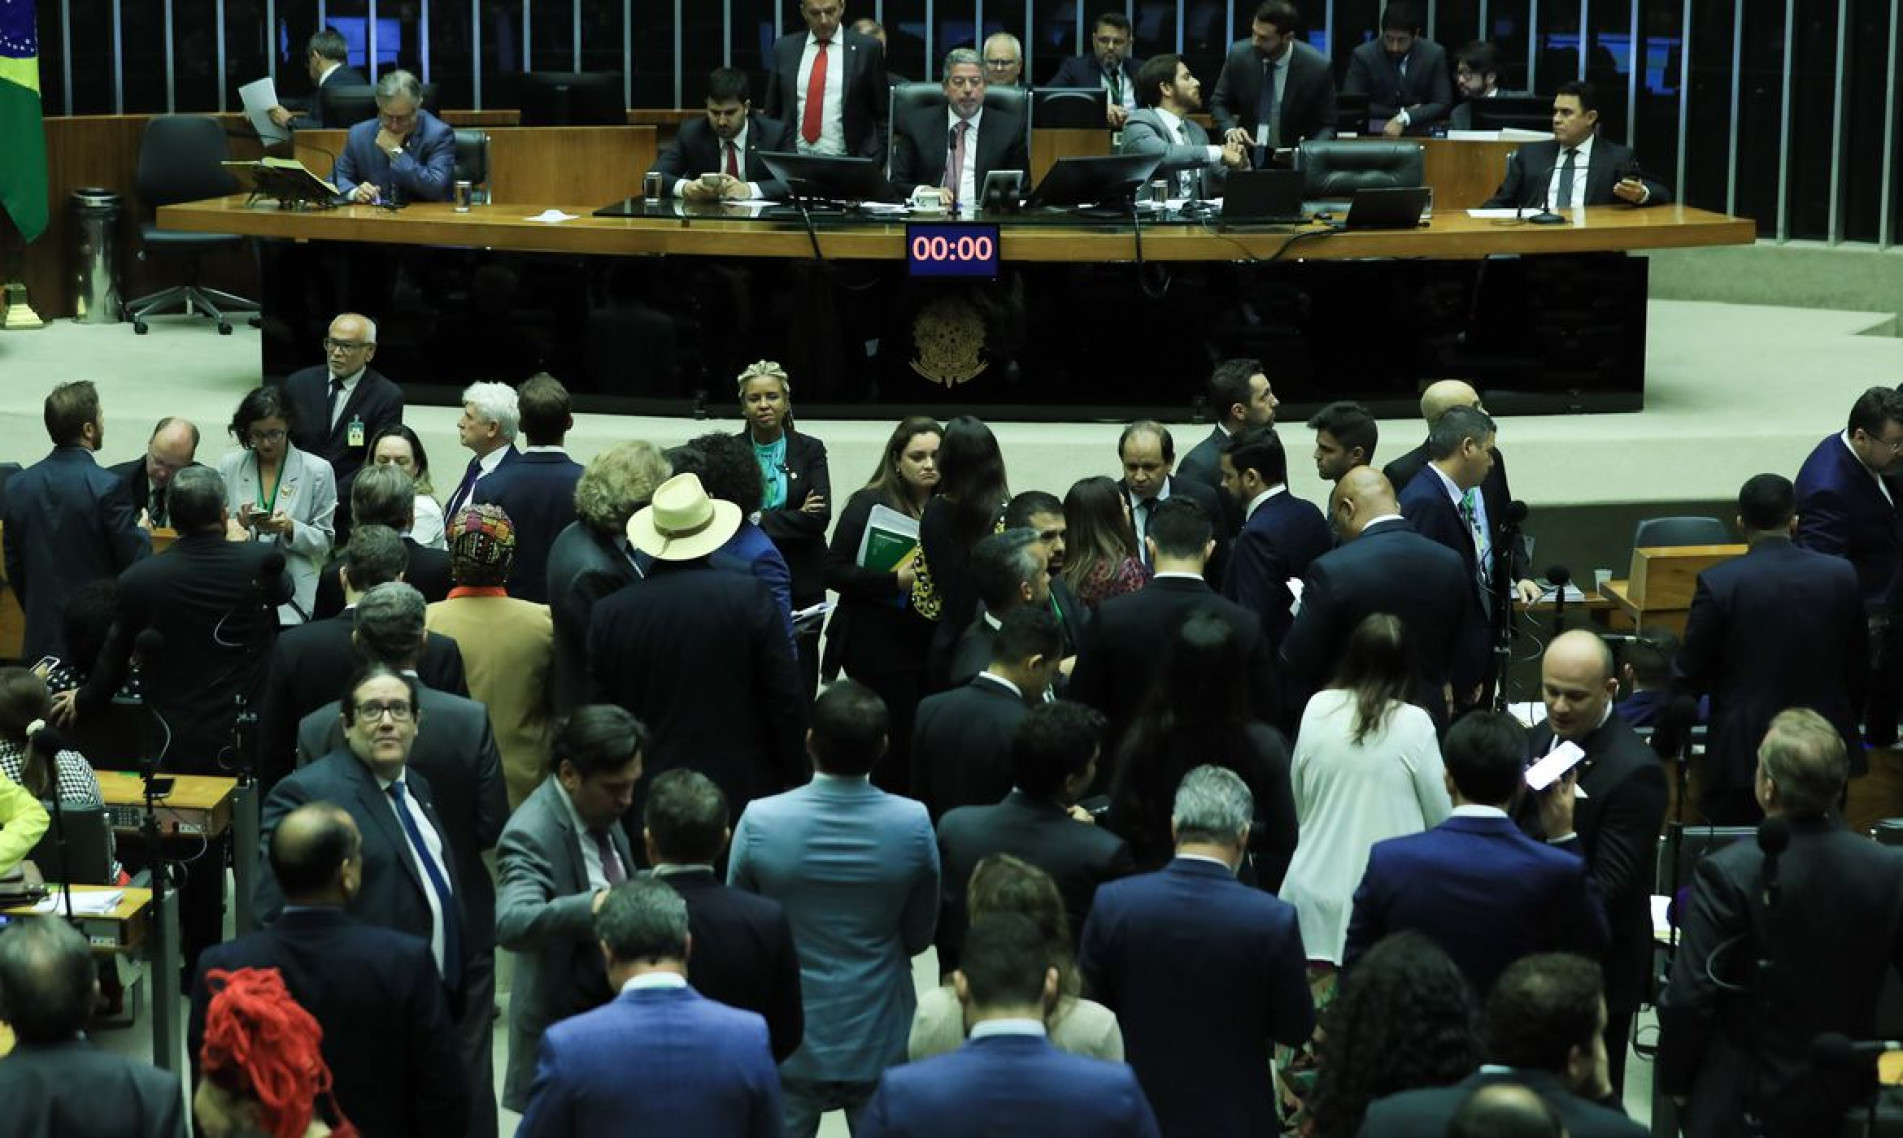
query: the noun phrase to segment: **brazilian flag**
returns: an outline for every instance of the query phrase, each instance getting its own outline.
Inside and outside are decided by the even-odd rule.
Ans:
[[[45,230],[48,218],[48,172],[42,123],[35,0],[0,0],[0,203],[26,240],[30,243]]]

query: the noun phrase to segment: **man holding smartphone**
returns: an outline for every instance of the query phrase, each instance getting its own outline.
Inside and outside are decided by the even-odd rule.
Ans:
[[[1667,794],[1663,768],[1645,742],[1611,708],[1618,686],[1612,651],[1595,632],[1574,629],[1552,640],[1542,659],[1542,695],[1547,718],[1530,736],[1531,757],[1537,760],[1567,741],[1585,751],[1580,763],[1518,812],[1522,826],[1537,837],[1583,858],[1605,902],[1611,944],[1604,958],[1608,1015],[1606,1035],[1611,1081],[1616,1094],[1623,1094],[1623,1077],[1632,1021],[1646,990],[1652,943],[1650,900],[1656,880],[1656,846],[1666,810]]]

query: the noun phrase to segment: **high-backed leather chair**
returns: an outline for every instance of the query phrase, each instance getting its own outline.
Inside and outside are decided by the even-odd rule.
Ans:
[[[456,128],[454,132],[454,167],[453,180],[458,181],[467,181],[476,186],[485,186],[489,181],[489,150],[490,136],[482,129]]]
[[[1302,142],[1298,154],[1298,166],[1305,174],[1304,194],[1307,199],[1350,199],[1360,189],[1420,187],[1424,184],[1424,160],[1422,148],[1418,143],[1402,141],[1312,140]]]
[[[897,126],[915,111],[927,108],[943,109],[947,104],[942,84],[927,82],[910,82],[892,85],[890,97],[890,120],[894,127],[889,133],[886,173],[890,177],[899,132]],[[997,111],[1015,115],[1023,127],[1027,154],[1030,142],[1030,90],[1022,87],[987,86],[984,105],[986,112]]]
[[[1634,547],[1669,547],[1732,544],[1735,540],[1723,522],[1718,518],[1706,516],[1674,516],[1640,520],[1635,527]]]

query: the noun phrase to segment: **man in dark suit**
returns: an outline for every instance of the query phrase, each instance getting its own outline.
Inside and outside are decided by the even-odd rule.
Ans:
[[[1059,666],[1060,635],[1056,619],[1043,607],[1023,606],[1006,614],[992,639],[992,657],[988,667],[962,686],[927,697],[919,705],[914,724],[910,788],[935,819],[956,807],[996,802],[1011,786],[1010,743],[1030,706],[1042,703]]]
[[[305,802],[328,801],[348,811],[362,836],[363,866],[361,889],[346,910],[360,921],[426,939],[458,1026],[459,1042],[470,1077],[470,1134],[494,1135],[496,1111],[491,1066],[492,1035],[488,1019],[493,1007],[493,921],[477,927],[467,911],[475,883],[462,875],[453,833],[438,810],[431,780],[409,762],[423,716],[420,690],[413,679],[383,664],[371,664],[359,671],[337,713],[344,743],[280,782],[263,803],[261,837],[267,844],[280,820]],[[259,875],[257,908],[267,922],[274,922],[287,904],[273,872]],[[488,984],[489,997],[473,1008],[466,1000],[466,977]],[[476,1014],[480,1029],[465,1021]],[[480,1054],[471,1044],[480,1035]]]
[[[1365,617],[1376,612],[1397,616],[1406,627],[1417,670],[1413,700],[1445,728],[1461,630],[1472,627],[1476,602],[1472,580],[1458,555],[1419,533],[1402,515],[1386,478],[1368,466],[1350,470],[1336,486],[1330,506],[1342,546],[1313,560],[1305,580],[1300,609],[1282,646],[1286,707],[1297,716],[1311,695],[1331,679],[1350,636]]]
[[[197,1069],[215,970],[278,969],[291,996],[323,1026],[322,1055],[331,1072],[338,1107],[365,1137],[436,1134],[449,1138],[463,1134],[470,1108],[468,1078],[444,1003],[442,987],[426,943],[415,937],[355,921],[345,913],[360,887],[363,870],[362,837],[348,811],[330,802],[311,802],[287,814],[274,830],[268,852],[271,871],[283,890],[288,908],[271,926],[205,951],[193,985],[187,1043],[193,1070]]]
[[[290,404],[292,439],[298,449],[329,461],[335,475],[339,501],[337,542],[346,542],[354,514],[349,505],[352,497],[352,480],[364,464],[367,442],[386,428],[402,422],[406,402],[401,388],[369,366],[376,352],[377,327],[373,321],[356,313],[343,313],[332,321],[323,343],[326,363],[294,371],[285,381],[284,391]]]
[[[1068,527],[1061,500],[1047,491],[1027,490],[1013,496],[1004,513],[1004,524],[1007,529],[1024,527],[1032,530],[1043,548],[1049,583],[1048,605],[1058,620],[1063,641],[1060,656],[1067,659],[1076,655],[1093,614],[1091,608],[1081,601],[1061,575],[1066,565]]]
[[[313,84],[313,94],[307,98],[293,98],[267,111],[271,119],[278,127],[291,127],[299,119],[305,120],[304,125],[316,128],[344,129],[356,124],[330,121],[326,118],[323,94],[325,87],[368,86],[370,82],[361,71],[349,66],[347,41],[335,28],[326,27],[311,35],[307,43],[306,68]]]
[[[1903,958],[1903,857],[1847,829],[1833,814],[1843,792],[1848,767],[1839,730],[1810,709],[1794,709],[1778,714],[1760,748],[1754,786],[1768,826],[1783,831],[1787,848],[1774,858],[1757,842],[1736,842],[1700,860],[1669,984],[1659,1001],[1662,1036],[1657,1075],[1662,1089],[1684,1105],[1684,1133],[1693,1138],[1741,1133],[1740,1118],[1757,1117],[1766,1136],[1835,1134],[1847,1109],[1874,1090],[1869,1059],[1827,1066],[1812,1058],[1811,1042],[1830,1032],[1859,1042],[1877,1035],[1878,992]]]
[[[1273,655],[1262,634],[1260,616],[1219,596],[1203,579],[1203,570],[1214,545],[1211,514],[1185,500],[1172,499],[1157,505],[1145,540],[1156,570],[1151,583],[1134,593],[1102,602],[1067,688],[1067,697],[1096,707],[1110,718],[1114,741],[1143,702],[1161,671],[1163,650],[1194,611],[1210,611],[1234,627],[1246,648],[1250,699],[1260,718],[1273,722],[1280,707]]]
[[[335,698],[365,658],[356,645],[356,607],[367,592],[382,584],[401,579],[405,548],[395,531],[383,525],[360,525],[353,533],[343,562],[338,568],[348,604],[337,616],[312,621],[284,632],[273,651],[259,723],[259,776],[266,792],[293,767],[299,721]],[[416,665],[419,680],[431,689],[466,698],[468,690],[461,653],[453,638],[429,632]],[[414,654],[414,644],[402,646],[404,660]]]
[[[185,1138],[187,1131],[178,1076],[98,1048],[84,1035],[99,993],[88,940],[61,918],[50,916],[15,917],[0,933],[0,1018],[9,1024],[16,1043],[0,1063],[0,1102],[9,1138],[68,1138],[83,1134],[110,1134],[127,1138]]]
[[[524,381],[518,391],[520,426],[528,442],[517,461],[478,482],[471,501],[497,505],[506,511],[516,531],[516,552],[507,587],[511,596],[537,603],[547,603],[547,557],[554,540],[575,518],[575,489],[584,468],[564,450],[565,435],[574,426],[569,395],[564,385],[544,372]]]
[[[595,604],[622,587],[640,581],[653,561],[627,543],[626,526],[633,513],[648,502],[655,486],[669,476],[668,464],[657,447],[641,439],[619,443],[596,456],[578,479],[575,501],[577,520],[558,535],[548,554],[548,592],[554,639],[552,693],[557,716],[588,702],[587,631]]]
[[[1810,550],[1842,558],[1855,568],[1872,638],[1877,642],[1876,664],[1863,717],[1870,746],[1887,748],[1896,742],[1899,697],[1903,697],[1903,620],[1897,616],[1899,567],[1903,567],[1903,529],[1895,503],[1896,488],[1888,477],[1903,467],[1903,392],[1875,386],[1865,391],[1852,406],[1846,430],[1820,441],[1805,460],[1794,483],[1798,521],[1795,543]]]
[[[1223,518],[1221,485],[1173,474],[1176,458],[1171,432],[1161,424],[1147,419],[1126,425],[1119,438],[1118,455],[1124,476],[1117,486],[1127,499],[1138,547],[1146,567],[1155,568],[1153,555],[1146,542],[1153,512],[1164,502],[1178,496],[1185,498],[1199,506],[1210,521],[1213,535]]]
[[[728,1008],[700,995],[686,980],[693,947],[687,905],[663,882],[645,877],[616,885],[605,893],[594,922],[616,999],[606,1005],[554,1025],[542,1039],[531,1098],[518,1133],[525,1137],[605,1138],[632,1133],[731,1135],[743,1138],[779,1138],[784,1134],[781,1084],[769,1051],[767,1027],[756,1013]]]
[[[1207,407],[1218,419],[1211,432],[1184,455],[1175,472],[1178,477],[1198,481],[1217,491],[1222,514],[1217,521],[1219,552],[1216,561],[1226,570],[1226,545],[1240,529],[1244,520],[1241,506],[1222,490],[1221,454],[1231,436],[1252,427],[1273,426],[1279,402],[1259,360],[1240,358],[1221,361],[1213,370],[1208,382]],[[1213,584],[1221,585],[1220,572]]]
[[[805,721],[804,700],[782,614],[766,583],[714,568],[707,559],[739,530],[739,507],[709,497],[696,476],[684,473],[660,484],[650,504],[632,516],[627,529],[632,546],[656,559],[650,576],[597,603],[587,639],[592,698],[626,707],[653,731],[646,767],[654,774],[686,765],[709,775],[739,810],[754,799],[800,783],[808,769],[801,742]],[[711,685],[718,685],[725,713],[706,715]]]
[[[1161,54],[1146,61],[1136,77],[1139,109],[1131,112],[1120,135],[1119,152],[1125,154],[1152,154],[1160,157],[1155,176],[1168,176],[1172,184],[1171,198],[1204,199],[1220,196],[1227,170],[1246,167],[1248,159],[1242,144],[1212,140],[1204,128],[1188,116],[1202,109],[1201,84],[1178,54]]]
[[[1039,541],[1037,532],[1027,527],[1018,527],[983,537],[972,550],[968,572],[983,610],[955,642],[947,679],[953,687],[963,686],[992,663],[996,637],[1003,617],[1019,607],[1047,608],[1051,607],[1050,580],[1046,546]]]
[[[1521,810],[1522,822],[1536,837],[1582,856],[1605,902],[1610,940],[1605,962],[1608,1013],[1606,1040],[1612,1086],[1622,1095],[1625,1059],[1633,1018],[1646,992],[1653,943],[1650,899],[1656,879],[1657,846],[1666,810],[1666,780],[1659,759],[1624,721],[1612,713],[1611,701],[1618,691],[1611,652],[1596,633],[1576,629],[1552,640],[1542,659],[1541,671],[1546,720],[1530,734],[1531,755],[1542,757],[1563,741],[1577,744],[1586,754],[1574,771],[1537,796],[1537,811]]]
[[[1386,1138],[1442,1138],[1464,1102],[1485,1088],[1512,1087],[1528,1089],[1550,1108],[1572,1138],[1642,1138],[1647,1129],[1626,1117],[1610,1086],[1603,1042],[1606,1011],[1600,967],[1589,959],[1567,954],[1543,954],[1521,958],[1504,971],[1486,997],[1484,1028],[1488,1066],[1454,1085],[1405,1091],[1376,1100],[1367,1109],[1361,1133]]]
[[[1301,20],[1294,6],[1285,0],[1263,0],[1253,16],[1250,39],[1231,45],[1210,102],[1210,114],[1224,142],[1238,143],[1251,151],[1253,166],[1267,167],[1269,154],[1276,149],[1296,147],[1304,140],[1333,138],[1335,132],[1336,92],[1332,67],[1319,51],[1296,39]]]
[[[1475,102],[1517,92],[1502,91],[1499,87],[1499,52],[1489,41],[1475,39],[1456,54],[1455,87],[1460,99],[1448,113],[1449,130],[1473,130],[1473,111]]]
[[[798,8],[808,30],[782,36],[773,43],[765,107],[766,117],[786,123],[793,130],[795,146],[803,153],[858,156],[883,160],[887,149],[889,91],[884,52],[878,40],[841,26],[845,0],[799,0]]]
[[[1130,21],[1120,10],[1100,14],[1093,23],[1091,51],[1085,54],[1065,58],[1047,87],[1103,89],[1107,95],[1107,124],[1114,132],[1125,125],[1128,115],[1139,106],[1136,96],[1136,77],[1144,61],[1129,57],[1133,36]]]
[[[1353,48],[1342,93],[1368,95],[1370,118],[1384,122],[1383,131],[1388,138],[1400,138],[1403,134],[1426,135],[1445,118],[1453,102],[1446,52],[1441,46],[1420,36],[1423,23],[1418,7],[1410,0],[1393,0],[1381,13],[1379,38]]]
[[[1057,975],[1035,922],[1017,913],[990,914],[971,928],[964,967],[952,978],[970,1029],[970,1041],[954,1052],[887,1070],[864,1118],[867,1135],[910,1135],[929,1138],[1008,1133],[1087,1134],[1097,1138],[1156,1138],[1156,1119],[1129,1068],[1061,1052],[1049,1043],[1045,1023],[1057,1000]]]
[[[576,710],[552,743],[552,777],[545,778],[507,821],[496,859],[502,889],[496,915],[497,943],[516,955],[516,972],[510,1005],[508,1060],[502,1102],[509,1110],[524,1110],[529,1099],[537,1046],[550,1025],[606,1002],[612,996],[595,936],[594,917],[610,887],[632,878],[636,861],[620,821],[628,810],[641,775],[646,729],[623,709],[596,704]]]
[[[1532,839],[1516,826],[1508,813],[1520,796],[1527,750],[1526,731],[1505,713],[1475,712],[1453,724],[1442,747],[1447,788],[1454,805],[1453,816],[1429,831],[1375,843],[1355,898],[1343,959],[1344,971],[1383,938],[1402,929],[1420,932],[1440,946],[1470,980],[1476,993],[1487,993],[1514,960],[1541,952],[1571,952],[1597,960],[1605,952],[1607,935],[1603,908],[1581,858]]]
[[[517,391],[506,383],[486,382],[471,383],[462,393],[463,411],[457,422],[459,443],[473,454],[461,479],[444,504],[446,525],[454,526],[463,507],[473,503],[473,492],[481,480],[520,460],[522,454],[514,445],[521,424]]]
[[[1363,404],[1349,401],[1338,401],[1326,405],[1309,419],[1306,425],[1316,433],[1313,456],[1318,476],[1329,483],[1336,483],[1351,469],[1372,464],[1379,438],[1378,424]]]
[[[1525,144],[1510,155],[1502,185],[1484,205],[1489,208],[1536,207],[1558,210],[1626,203],[1637,206],[1670,204],[1673,199],[1669,188],[1643,174],[1631,149],[1597,136],[1598,96],[1591,82],[1576,80],[1561,84],[1554,98],[1553,122],[1554,140]]]
[[[1747,554],[1700,572],[1675,670],[1683,689],[1711,696],[1711,729],[1701,781],[1700,813],[1715,825],[1752,825],[1760,818],[1753,787],[1757,745],[1773,718],[1785,708],[1806,707],[1821,714],[1841,732],[1848,755],[1862,753],[1858,711],[1864,704],[1869,662],[1867,626],[1855,571],[1847,561],[1794,546],[1790,538],[1796,528],[1794,486],[1779,474],[1759,474],[1746,482],[1739,495],[1738,525],[1749,547]]]
[[[422,85],[412,73],[399,69],[383,73],[376,86],[377,118],[350,127],[343,149],[335,162],[332,179],[341,196],[356,204],[400,204],[416,201],[444,201],[450,196],[454,171],[455,150],[453,129],[422,107]]]
[[[47,457],[12,476],[7,482],[4,516],[5,573],[25,616],[21,657],[26,663],[61,652],[60,617],[73,593],[91,581],[114,577],[151,552],[150,538],[138,525],[138,512],[124,483],[99,465],[94,455],[103,442],[103,417],[95,387],[89,380],[58,385],[44,400],[44,422],[55,447]]]
[[[1315,1016],[1296,913],[1290,904],[1236,881],[1235,872],[1245,854],[1254,806],[1245,783],[1228,769],[1202,765],[1185,776],[1176,794],[1172,813],[1177,855],[1164,870],[1110,883],[1100,888],[1083,934],[1078,964],[1090,995],[1116,1012],[1126,1043],[1128,1059],[1155,1110],[1163,1134],[1172,1138],[1208,1134],[1263,1138],[1279,1133],[1270,1067],[1273,1045],[1301,1046],[1314,1030]]]
[[[1252,428],[1229,439],[1220,461],[1225,495],[1241,508],[1245,522],[1231,549],[1222,584],[1222,596],[1259,615],[1270,653],[1277,652],[1292,622],[1292,598],[1286,582],[1304,577],[1312,561],[1331,550],[1334,539],[1319,509],[1288,491],[1286,455],[1273,427]]]
[[[1496,562],[1489,519],[1485,516],[1480,490],[1493,464],[1495,427],[1491,418],[1473,407],[1459,407],[1448,410],[1432,428],[1426,448],[1430,460],[1405,486],[1397,487],[1401,513],[1421,535],[1443,545],[1461,558],[1473,596],[1468,619],[1462,626],[1453,680],[1456,705],[1464,707],[1481,701],[1495,633],[1489,620]]]
[[[1018,857],[1050,875],[1063,898],[1073,938],[1080,936],[1099,885],[1134,872],[1132,856],[1124,840],[1073,814],[1075,804],[1095,781],[1106,723],[1101,714],[1083,705],[1061,701],[1033,707],[1014,733],[1012,744],[1012,789],[996,804],[965,806],[946,813],[936,825],[941,865],[941,906],[936,939],[941,975],[958,968],[967,923],[966,896],[972,871],[985,856],[1002,853]]]
[[[353,530],[358,526],[385,528],[400,536],[398,572],[404,581],[420,591],[431,604],[446,599],[452,586],[449,552],[420,545],[410,534],[414,526],[416,493],[414,480],[399,465],[381,463],[358,471],[352,480],[350,495]],[[340,576],[346,554],[327,564],[319,575],[312,619],[320,620],[341,614],[351,602],[349,589]],[[381,581],[366,583],[360,579],[355,583],[358,593]],[[342,540],[336,547],[347,551],[350,539]]]
[[[755,199],[780,200],[786,196],[786,187],[777,180],[758,157],[761,152],[788,152],[794,148],[793,134],[785,123],[752,111],[748,73],[736,68],[722,67],[710,72],[705,100],[705,116],[684,120],[675,136],[650,169],[663,175],[663,194],[691,202]],[[709,187],[703,179],[708,174],[718,175],[719,185]]]
[[[178,471],[194,464],[195,453],[201,437],[198,428],[188,420],[168,415],[159,421],[150,438],[145,457],[113,465],[108,470],[124,482],[144,528],[169,528],[170,522],[167,494],[172,476]]]
[[[896,192],[909,196],[916,190],[937,189],[943,206],[975,211],[980,206],[986,175],[995,169],[1031,172],[1025,124],[1017,115],[985,107],[986,78],[980,55],[970,48],[956,48],[944,58],[943,87],[947,101],[945,111],[925,106],[895,124],[891,179]]]
[[[732,832],[727,803],[716,785],[696,771],[680,769],[659,776],[650,788],[643,817],[643,844],[654,877],[665,881],[686,899],[695,948],[692,968],[695,990],[728,1006],[759,1013],[766,1019],[774,1061],[784,1061],[801,1043],[804,1022],[799,962],[789,922],[777,900],[725,885],[714,868],[724,857]]]

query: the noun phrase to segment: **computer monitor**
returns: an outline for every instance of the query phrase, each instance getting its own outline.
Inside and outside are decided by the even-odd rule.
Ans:
[[[759,156],[770,172],[787,187],[792,195],[808,202],[856,203],[868,201],[894,201],[897,197],[880,164],[872,158],[802,154],[793,152],[761,152]]]
[[[60,806],[60,827],[50,826],[28,856],[40,870],[46,881],[70,884],[99,885],[112,884],[108,815],[101,804],[62,802]],[[61,857],[59,835],[63,829],[65,857]]]
[[[1497,95],[1490,98],[1475,99],[1470,101],[1472,128],[1476,130],[1496,131],[1510,128],[1551,133],[1553,124],[1553,98],[1549,96],[1509,95]]]
[[[623,75],[618,72],[528,72],[521,76],[518,105],[522,126],[599,126],[628,124]]]
[[[1032,94],[1031,122],[1035,129],[1107,129],[1107,92],[1101,87],[1051,87],[1033,89]]]
[[[1062,207],[1095,204],[1102,206],[1128,202],[1150,178],[1163,159],[1159,154],[1125,154],[1099,157],[1068,157],[1058,159],[1034,191],[1026,205]]]

